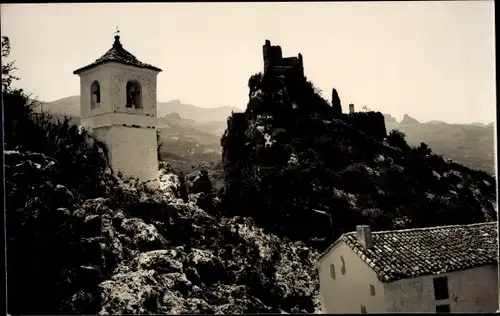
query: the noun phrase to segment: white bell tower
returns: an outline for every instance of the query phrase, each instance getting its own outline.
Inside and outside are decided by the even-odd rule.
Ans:
[[[116,34],[114,43],[111,49],[93,63],[72,72],[80,76],[81,125],[92,127],[97,137],[107,145],[111,167],[115,173],[121,172],[126,176],[136,178],[143,181],[152,181],[152,184],[158,185],[158,169],[156,132],[157,118],[157,99],[156,94],[157,76],[161,69],[137,60],[137,58],[124,49],[120,41],[120,37]]]

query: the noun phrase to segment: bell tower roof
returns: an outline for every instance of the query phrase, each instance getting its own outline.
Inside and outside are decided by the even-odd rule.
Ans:
[[[73,74],[78,74],[84,71],[95,67],[99,65],[104,64],[108,62],[114,62],[135,67],[149,69],[158,71],[162,71],[161,69],[146,63],[140,61],[133,55],[124,49],[120,41],[120,36],[115,34],[114,38],[114,42],[112,48],[110,49],[103,55],[92,63],[88,65],[78,69],[73,72]]]

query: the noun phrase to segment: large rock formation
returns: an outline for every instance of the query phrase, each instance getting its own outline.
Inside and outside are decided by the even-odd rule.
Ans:
[[[177,176],[161,171],[162,190],[151,191],[136,181],[117,179],[101,184],[108,187],[109,195],[100,197],[79,199],[67,186],[56,183],[52,175],[60,166],[52,157],[41,154],[10,151],[6,153],[8,265],[9,314],[116,314],[249,313],[314,312],[316,308],[317,278],[313,263],[319,254],[302,243],[293,243],[285,238],[270,234],[255,225],[253,219],[246,217],[223,217],[211,215],[199,208],[190,195],[190,202],[184,204],[177,194],[180,185]],[[202,173],[192,179],[192,190],[205,192],[208,185],[201,185],[207,174]]]
[[[383,114],[380,112],[357,112],[350,114],[344,118],[344,121],[352,125],[360,131],[364,133],[368,136],[373,137],[376,139],[381,140],[387,136],[386,126]]]
[[[425,147],[412,148],[404,141],[393,144],[384,140],[387,134],[382,113],[369,112],[340,115],[317,93],[313,85],[301,76],[273,74],[256,74],[249,79],[249,101],[245,113],[234,114],[228,120],[227,129],[221,141],[223,148],[223,161],[226,177],[222,208],[226,214],[251,216],[262,226],[297,240],[304,240],[320,248],[325,247],[343,232],[354,230],[356,224],[369,224],[376,230],[383,230],[478,222],[495,219],[495,180],[485,173],[472,170],[457,164],[447,163],[439,156],[429,154]]]
[[[407,114],[404,114],[403,118],[399,124],[404,125],[415,125],[420,124],[417,120],[411,117]]]

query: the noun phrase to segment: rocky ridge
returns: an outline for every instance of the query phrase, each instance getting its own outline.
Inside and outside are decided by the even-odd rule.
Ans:
[[[6,151],[7,185],[10,200],[25,199],[26,207],[18,209],[16,216],[24,214],[25,221],[33,227],[40,220],[53,222],[50,227],[40,228],[38,232],[29,231],[27,226],[9,234],[19,247],[24,240],[33,242],[17,251],[10,247],[10,277],[18,281],[10,289],[10,293],[26,293],[24,286],[34,285],[29,292],[35,296],[27,312],[37,314],[49,310],[53,313],[89,314],[96,313],[103,315],[115,314],[236,313],[267,312],[314,312],[317,283],[313,263],[319,253],[299,242],[294,243],[257,227],[250,217],[222,217],[210,214],[196,205],[210,188],[201,184],[205,173],[195,176],[185,185],[192,191],[186,203],[179,196],[181,185],[178,177],[164,165],[161,171],[161,190],[150,191],[142,184],[129,180],[115,179],[107,184],[110,195],[77,201],[72,192],[63,185],[50,182],[51,170],[58,167],[58,162],[44,154],[14,151]],[[40,283],[45,279],[20,268],[53,269],[56,262],[55,271],[40,271],[58,280],[53,290],[60,295],[48,300]],[[39,179],[47,184],[28,193],[15,190],[23,185],[21,178]],[[11,314],[22,309],[9,294]],[[43,204],[51,208],[37,214],[25,214]],[[46,242],[49,237],[54,242],[38,244],[35,234]],[[39,264],[40,255],[54,254],[45,258],[45,264]],[[23,261],[23,253],[30,256],[30,262]],[[30,252],[37,247],[42,247],[41,252]],[[212,203],[218,203],[214,197]]]
[[[383,114],[371,112],[344,114],[332,107],[306,78],[270,74],[252,76],[249,81],[249,101],[245,113],[234,113],[228,120],[228,127],[222,139],[225,185],[222,197],[222,210],[228,214],[252,217],[261,225],[295,240],[303,240],[317,249],[323,249],[344,232],[354,231],[356,224],[370,224],[374,230],[385,230],[471,223],[495,220],[497,216],[495,209],[496,193],[494,178],[485,172],[473,170],[435,155],[425,143],[415,147],[407,145],[403,134],[394,131],[386,135]],[[237,203],[242,207],[231,207]]]

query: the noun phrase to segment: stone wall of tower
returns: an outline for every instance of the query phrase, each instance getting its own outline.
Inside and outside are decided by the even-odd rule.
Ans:
[[[282,50],[279,45],[273,46],[269,40],[266,40],[263,46],[264,72],[264,74],[268,73],[272,71],[277,72],[283,74],[297,74],[302,77],[304,76],[303,61],[303,57],[299,52],[298,57],[291,57],[283,58],[282,54]]]
[[[156,130],[151,128],[145,128],[125,126],[108,126],[95,129],[95,135],[108,146],[109,154],[109,160],[112,168],[115,173],[120,172],[126,176],[130,177],[137,178],[143,181],[152,181],[152,185],[158,185],[158,180],[159,172],[158,168]]]
[[[81,118],[108,113],[115,113],[119,112],[152,117],[157,117],[157,97],[156,93],[157,77],[157,72],[152,70],[137,68],[116,63],[110,63],[91,69],[81,74],[81,90]],[[136,81],[141,85],[142,105],[142,109],[126,108],[126,85],[128,81]],[[90,108],[90,86],[95,79],[99,82],[101,90],[101,103],[99,107],[91,111]]]
[[[112,94],[105,92],[110,90],[110,77],[109,70],[105,67],[97,67],[87,71],[80,75],[80,117],[83,119],[92,116],[113,112],[110,106]],[[93,81],[98,81],[100,88],[101,100],[100,104],[96,108],[91,110],[90,103],[91,105],[91,85]]]
[[[111,99],[113,111],[118,112],[157,117],[157,97],[156,93],[157,79],[157,72],[152,70],[144,69],[118,64],[110,64],[110,83],[111,93],[113,96]],[[142,103],[143,109],[126,108],[126,85],[128,81],[136,81],[141,85]]]

